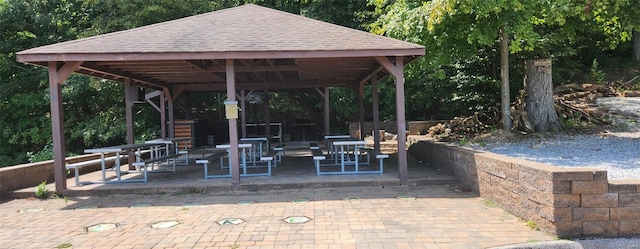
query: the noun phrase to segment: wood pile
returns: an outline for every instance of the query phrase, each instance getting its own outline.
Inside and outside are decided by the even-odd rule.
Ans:
[[[608,110],[595,104],[598,97],[611,97],[619,95],[615,89],[611,86],[591,84],[568,84],[556,87],[554,91],[554,95],[556,111],[561,118],[566,119],[574,118],[589,122],[598,125],[606,125],[612,123],[607,120],[608,116]]]
[[[487,132],[500,123],[500,112],[499,107],[496,106],[488,108],[488,110],[475,112],[472,116],[466,117],[455,117],[451,120],[444,123],[439,123],[436,125],[429,128],[427,135],[442,141],[450,141],[477,134]]]
[[[555,109],[560,118],[565,120],[570,119],[585,121],[598,125],[606,125],[612,123],[607,119],[609,118],[607,109],[596,104],[597,97],[610,97],[630,95],[636,94],[636,92],[626,91],[624,93],[616,91],[622,87],[624,83],[619,82],[616,84],[602,85],[594,84],[569,84],[557,86],[554,90]],[[471,116],[467,117],[457,117],[444,123],[440,123],[429,128],[428,135],[440,141],[452,141],[497,129],[501,128],[501,115],[499,106],[494,106],[484,111],[475,113]],[[512,131],[516,131],[524,133],[534,132],[525,110],[525,94],[522,90],[520,94],[512,104],[511,113],[513,122]]]

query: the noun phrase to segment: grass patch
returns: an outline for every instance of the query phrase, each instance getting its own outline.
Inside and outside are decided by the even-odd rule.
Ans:
[[[40,199],[48,199],[51,194],[47,188],[47,181],[45,180],[38,185],[35,191],[35,196]]]
[[[499,206],[496,203],[491,200],[485,199],[484,201],[484,205],[490,208],[496,208]]]
[[[173,193],[172,192],[171,196],[178,196],[190,194],[206,194],[206,190],[198,188],[193,187],[189,187]]]
[[[69,248],[73,246],[71,243],[65,243],[61,244],[55,247],[58,248]]]
[[[537,224],[537,223],[531,220],[530,220],[526,222],[527,227],[528,227],[533,230],[538,231],[540,231],[540,229]]]

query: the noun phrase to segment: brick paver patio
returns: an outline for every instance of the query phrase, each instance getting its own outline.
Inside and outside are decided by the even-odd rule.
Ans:
[[[178,193],[162,195],[120,195],[41,200],[31,199],[8,200],[0,203],[0,244],[2,248],[248,248],[479,248],[535,241],[555,240],[552,236],[530,229],[524,222],[470,193],[457,191],[446,185],[423,186],[356,187],[257,191],[243,191],[220,193]],[[103,223],[118,224],[115,228],[99,231],[88,231],[94,226]],[[152,223],[178,221],[177,225],[166,228],[152,228]],[[309,218],[308,222],[289,224],[283,219],[303,216]],[[233,218],[245,221],[236,225],[219,223]]]

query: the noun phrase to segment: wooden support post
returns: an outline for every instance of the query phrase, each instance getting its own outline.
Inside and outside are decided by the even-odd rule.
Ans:
[[[404,64],[403,57],[397,55],[395,66],[396,73],[394,74],[396,81],[396,102],[397,122],[398,136],[397,134],[398,148],[398,158],[399,176],[401,184],[403,185],[407,184],[408,180],[407,154],[406,141],[406,123],[405,112],[404,73]]]
[[[265,82],[264,99],[265,97],[264,102],[265,106],[264,108],[265,116],[264,114],[265,120],[265,136],[267,139],[266,143],[267,147],[267,151],[270,151],[270,142],[271,138],[270,125],[270,101],[268,83]]]
[[[124,82],[125,102],[126,127],[126,132],[127,144],[135,144],[134,121],[134,101],[137,96],[137,91],[138,91],[137,87],[133,86],[130,78],[126,78]],[[135,167],[132,165],[135,160],[135,156],[133,152],[129,150],[127,161],[129,166],[129,170],[135,170]]]
[[[405,108],[404,77],[404,63],[402,55],[395,58],[395,64],[386,57],[376,57],[376,60],[390,73],[394,76],[396,85],[396,118],[398,134],[397,136],[398,148],[398,157],[399,177],[401,184],[405,185],[408,181],[407,156],[406,145],[406,131]]]
[[[160,115],[161,137],[166,139],[168,135],[167,130],[166,108],[166,99],[164,91],[160,91],[160,97],[159,95],[160,103],[160,110],[161,108]]]
[[[371,76],[372,84],[371,82],[372,97],[373,121],[374,153],[379,155],[380,151],[380,136],[379,132],[380,128],[379,121],[379,106],[378,85],[377,72],[373,72]]]
[[[330,89],[329,87],[325,87],[324,90],[324,135],[330,135],[330,106],[329,99]]]
[[[233,189],[239,189],[240,183],[240,179],[238,141],[237,117],[228,119],[229,129],[230,150],[229,154],[231,163],[230,167],[232,178],[232,185]],[[234,101],[236,100],[235,96],[236,88],[235,76],[234,61],[233,59],[226,59],[226,75],[227,97],[227,101]]]
[[[63,82],[83,63],[81,62],[69,62],[62,64],[51,61],[48,63],[49,79],[50,103],[52,128],[54,167],[54,176],[55,188],[57,192],[67,189],[66,178],[67,175],[65,165],[65,161],[66,157],[65,152],[64,121],[62,91]]]
[[[175,126],[174,105],[174,100],[172,95],[168,88],[165,88],[164,91],[168,106],[168,135],[171,139],[175,137]]]
[[[364,82],[360,82],[358,86],[358,90],[359,118],[359,136],[360,140],[365,138],[364,119]]]
[[[246,125],[246,94],[245,90],[241,90],[240,96],[239,101],[240,99],[241,111],[241,134],[243,138],[246,138],[247,136]]]

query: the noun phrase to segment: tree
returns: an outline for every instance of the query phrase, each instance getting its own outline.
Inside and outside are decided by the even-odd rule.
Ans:
[[[640,62],[640,31],[635,31],[634,29],[633,34],[633,45],[634,55],[634,59],[636,62]]]
[[[76,38],[77,31],[84,28],[77,23],[83,17],[71,0],[38,0],[30,1],[8,0],[0,2],[0,36],[4,38],[0,44],[0,165],[9,165],[27,161],[27,152],[31,155],[38,154],[51,140],[48,93],[48,86],[46,70],[29,65],[18,63],[15,59],[15,52],[38,46]]]
[[[559,130],[561,126],[555,111],[553,95],[552,72],[552,64],[551,59],[538,59],[536,60],[530,60],[526,61],[525,90],[527,94],[525,99],[527,115],[533,126],[533,130],[537,132],[545,132],[551,130]]]
[[[530,1],[508,0],[473,1],[440,0],[427,2],[408,0],[399,0],[387,5],[385,1],[375,1],[379,10],[385,12],[373,26],[372,31],[376,33],[382,33],[405,40],[421,43],[427,47],[427,56],[431,61],[427,65],[432,67],[443,64],[448,64],[460,58],[467,58],[488,47],[495,47],[500,44],[502,94],[501,107],[503,129],[510,129],[510,86],[513,84],[509,72],[509,54],[515,54],[525,51],[533,51],[540,42],[542,36],[538,27],[561,26],[565,24],[568,19],[578,14],[582,9],[578,6],[574,6],[569,0],[555,1]]]
[[[640,11],[637,0],[601,0],[597,1],[589,0],[584,8],[584,15],[583,19],[587,20],[591,20],[599,25],[598,28],[606,35],[606,39],[604,45],[612,49],[617,47],[622,42],[632,41],[633,45],[633,53],[632,58],[636,61],[640,61],[640,17]]]

